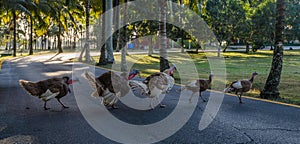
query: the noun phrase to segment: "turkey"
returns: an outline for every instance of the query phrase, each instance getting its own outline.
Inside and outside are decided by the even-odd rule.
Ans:
[[[258,74],[259,73],[254,72],[253,74],[252,72],[252,77],[248,80],[237,80],[231,83],[224,91],[225,93],[236,92],[234,93],[238,96],[239,100],[240,103],[244,103],[242,101],[242,94],[249,91],[251,89],[252,85],[253,82],[255,78]]]
[[[207,101],[203,98],[201,93],[209,88],[212,81],[213,75],[211,75],[213,74],[209,75],[209,79],[201,79],[195,80],[189,83],[183,87],[177,90],[178,91],[188,90],[192,91],[192,94],[190,98],[189,97],[189,101],[191,104],[192,97],[193,97],[195,93],[199,92],[199,94],[200,98],[204,101],[202,102],[206,102]]]
[[[124,73],[122,73],[119,75],[114,72],[110,71],[104,73],[98,77],[96,79],[95,77],[92,73],[88,72],[84,72],[82,76],[89,81],[89,83],[95,91],[91,94],[91,96],[96,97],[100,97],[102,98],[101,103],[108,107],[109,106],[110,106],[114,109],[118,109],[115,105],[120,97],[125,96],[130,90],[130,88],[128,84],[128,79],[131,79],[135,77],[133,76],[139,75],[139,71],[138,70],[134,70],[129,73],[130,74]]]
[[[168,69],[167,69],[163,72],[173,77],[174,79],[174,75],[173,75],[175,71],[176,69],[177,71],[176,65],[175,64],[171,64],[173,65]]]
[[[22,88],[29,94],[37,97],[44,101],[44,109],[46,110],[50,109],[46,107],[47,101],[48,101],[54,98],[56,98],[59,103],[64,107],[62,108],[69,108],[63,104],[60,100],[60,99],[65,96],[70,92],[71,94],[71,91],[69,87],[69,85],[73,84],[73,83],[78,81],[77,79],[75,80],[70,79],[68,76],[63,76],[65,77],[59,78],[56,77],[48,79],[36,82],[33,82],[25,80],[19,80],[19,83]]]
[[[130,80],[129,83],[130,86],[132,90],[139,89],[141,90],[141,95],[147,96],[147,97],[151,98],[151,103],[150,101],[149,107],[152,109],[154,109],[153,104],[153,100],[158,100],[160,94],[165,94],[169,92],[173,86],[175,81],[173,77],[169,75],[171,73],[172,75],[175,69],[176,71],[176,67],[173,65],[170,69],[166,69],[164,72],[160,72],[152,74],[149,76],[143,81]],[[160,107],[163,108],[166,106],[160,103]]]

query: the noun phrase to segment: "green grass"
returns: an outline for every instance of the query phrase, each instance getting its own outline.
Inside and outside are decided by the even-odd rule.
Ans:
[[[270,71],[271,64],[273,52],[269,51],[257,51],[259,52],[251,53],[247,54],[242,52],[227,52],[222,55],[224,57],[226,65],[227,80],[226,83],[239,79],[249,79],[252,73],[255,71],[259,74],[254,81],[252,90],[244,94],[245,95],[255,97],[259,97],[260,92],[263,88],[266,80]],[[300,51],[293,50],[295,51],[284,51],[283,69],[281,77],[281,82],[279,87],[281,99],[278,100],[278,101],[300,105]],[[127,61],[133,64],[132,68],[136,68],[140,70],[143,77],[145,77],[155,72],[159,71],[159,55],[148,56],[144,54],[136,54],[127,56]],[[201,53],[197,54],[189,54],[193,61],[195,65],[198,72],[199,77],[207,79],[210,72],[210,66],[207,57],[215,58],[216,53]],[[186,65],[190,62],[190,58],[183,54],[179,53],[169,54],[169,62],[182,65]],[[183,84],[193,79],[189,79],[188,73],[180,73],[180,76],[187,77],[187,79],[181,80],[177,71],[174,75],[177,83],[181,83]],[[119,55],[115,55],[116,64],[113,66],[119,67],[121,56]],[[113,65],[106,65],[105,68],[111,69]],[[212,84],[218,83],[218,80],[214,80]],[[98,61],[98,57],[94,57],[95,60]],[[216,88],[216,90],[222,90],[217,88]]]
[[[0,57],[0,72],[2,68],[2,63],[6,60],[14,57],[12,56],[3,56],[5,57]]]

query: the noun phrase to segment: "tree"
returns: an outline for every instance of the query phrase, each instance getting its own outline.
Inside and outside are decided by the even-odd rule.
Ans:
[[[101,37],[100,41],[103,43],[105,40],[105,30],[106,32],[105,23],[106,19],[104,15],[104,14],[106,10],[106,0],[103,0],[102,7],[103,7],[102,12],[102,29],[101,34],[102,32],[100,39]],[[101,46],[100,50],[101,48],[100,52],[100,56],[99,60],[98,65],[106,65],[107,63],[107,58],[105,44],[103,45],[99,45]]]
[[[78,8],[78,10],[82,10],[82,8],[80,8],[80,5],[75,5],[79,2],[77,1],[73,1],[67,0],[63,1],[59,0],[50,0],[52,1],[47,1],[48,7],[49,5],[49,9],[46,14],[51,16],[51,19],[48,18],[48,21],[52,21],[50,23],[50,25],[57,25],[58,29],[57,38],[57,43],[58,53],[62,53],[63,52],[62,45],[62,40],[61,36],[63,36],[64,32],[68,32],[68,28],[71,26],[77,26],[76,22],[74,17],[79,17],[77,14],[81,15],[80,14],[76,12],[75,13],[71,13],[71,11]]]
[[[90,0],[86,0],[85,6],[86,18],[86,36],[84,48],[83,48],[79,57],[79,61],[82,61],[82,56],[84,52],[85,54],[85,61],[89,63],[90,62],[92,62],[90,55],[90,31],[89,33],[90,27]]]
[[[300,14],[299,9],[300,11],[300,5],[299,0],[287,0],[286,13],[286,25],[287,27],[285,35],[287,41],[288,40],[290,42],[300,38]]]
[[[248,18],[251,19],[250,25],[251,27],[250,35],[251,34],[250,42],[252,43],[252,47],[253,51],[255,51],[260,48],[266,43],[270,43],[271,47],[274,42],[275,21],[276,14],[275,7],[275,1],[273,0],[265,0],[265,1],[258,3],[252,3],[250,13],[251,16]]]
[[[107,62],[110,63],[114,63],[113,48],[113,37],[112,33],[113,17],[113,13],[111,13],[113,12],[105,14],[105,20],[106,18],[105,22],[106,26],[105,25],[106,31],[106,35],[109,36],[108,40],[106,41],[107,55]],[[112,7],[113,5],[112,0],[106,0],[106,10],[110,10],[112,11]]]
[[[28,17],[30,18],[30,26],[29,43],[29,55],[33,55],[33,36],[34,30],[33,32],[34,26],[34,22],[37,21],[38,21],[39,24],[40,22],[40,26],[45,25],[47,25],[41,16],[43,10],[44,12],[48,7],[47,1],[35,1],[37,2],[32,2],[27,4],[28,9],[31,11],[32,15],[32,16]],[[44,29],[47,26],[43,26]]]
[[[31,1],[19,0],[14,0],[12,1],[4,1],[1,3],[1,7],[5,9],[9,12],[9,15],[12,15],[13,35],[13,56],[16,57],[16,50],[17,44],[16,46],[17,40],[17,21],[19,12],[24,13],[31,16],[31,15],[30,11],[26,8],[26,5],[29,3],[31,3]]]
[[[205,9],[203,13],[203,17],[204,19],[215,34],[218,40],[220,47],[219,46],[218,49],[218,58],[220,55],[220,48],[222,46],[222,42],[225,41],[228,43],[232,36],[232,28],[230,22],[231,22],[229,18],[233,16],[231,13],[232,11],[230,10],[228,0],[222,1],[211,1],[207,0],[207,1],[205,4]]]
[[[280,95],[278,88],[280,81],[282,68],[283,52],[283,46],[284,38],[283,34],[285,25],[285,13],[286,5],[285,0],[277,0],[276,5],[276,11],[275,38],[275,42],[276,46],[275,47],[273,56],[272,65],[269,75],[264,88],[260,95],[263,98],[267,98],[276,99],[280,97],[279,95]]]
[[[123,44],[123,47],[121,53],[121,71],[123,72],[127,72],[128,70],[126,57],[127,55],[127,46],[125,46]],[[125,44],[126,45],[127,41],[126,42],[127,36],[127,31],[126,33],[127,27],[127,25],[123,27],[122,30],[123,30],[123,34],[122,43],[126,43]],[[121,4],[125,4],[124,6],[125,8],[123,17],[123,21],[126,21],[127,19],[127,6],[126,4],[127,0],[125,0],[121,2]],[[120,43],[121,36],[122,36],[120,32],[119,33],[119,38],[118,36],[119,42]],[[119,10],[118,10],[119,12],[121,11]],[[119,14],[121,14],[120,12]]]
[[[159,32],[159,37],[160,51],[159,49],[160,57],[160,70],[161,72],[169,68],[169,63],[168,59],[167,46],[166,23],[166,15],[167,1],[163,0],[161,0],[160,2],[159,0],[160,11],[160,15]]]

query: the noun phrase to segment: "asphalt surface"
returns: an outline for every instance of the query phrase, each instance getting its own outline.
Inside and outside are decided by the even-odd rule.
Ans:
[[[52,55],[46,57],[28,57],[15,59],[4,62],[0,74],[0,143],[73,143],[117,143],[99,133],[90,124],[79,109],[77,100],[74,95],[74,91],[61,99],[62,102],[71,108],[66,109],[62,109],[60,104],[54,99],[47,103],[51,109],[46,112],[43,108],[43,102],[37,98],[29,95],[19,86],[18,80],[21,79],[36,81],[56,76],[71,75],[72,71],[73,63],[66,60],[70,57],[66,55],[63,57],[58,56],[51,59]],[[189,120],[185,123],[181,129],[169,137],[157,143],[300,143],[300,109],[298,108],[248,99],[243,99],[246,104],[238,104],[238,97],[228,96],[226,95],[216,116],[207,128],[203,130],[198,130],[199,123],[207,104],[199,100],[196,107]],[[179,94],[174,90],[180,87],[176,86],[165,98],[162,102],[168,106],[165,108],[156,108],[152,110],[139,111],[128,107],[122,103],[118,103],[119,109],[113,110],[109,110],[113,116],[124,122],[136,125],[149,125],[161,121],[173,112],[179,100]],[[209,99],[210,92],[204,92],[204,98]],[[97,69],[95,74],[101,74],[106,70]],[[163,131],[167,127],[158,127],[157,132]],[[99,101],[95,101],[95,104],[101,105]],[[184,107],[190,108],[188,102]],[[155,135],[149,132],[149,136]],[[86,97],[90,97],[88,93]]]

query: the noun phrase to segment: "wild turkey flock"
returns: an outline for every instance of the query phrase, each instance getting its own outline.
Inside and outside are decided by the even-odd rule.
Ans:
[[[138,69],[134,69],[128,73],[122,72],[124,73],[118,74],[117,72],[109,71],[104,73],[97,77],[96,77],[90,72],[85,72],[81,75],[87,80],[94,91],[91,95],[93,97],[97,97],[101,98],[101,103],[107,107],[117,108],[115,104],[117,103],[119,99],[127,94],[130,90],[134,91],[139,90],[141,95],[145,96],[151,99],[149,106],[150,109],[154,109],[154,101],[158,99],[161,94],[165,94],[169,93],[173,86],[175,82],[173,74],[176,69],[176,65],[172,65],[169,69],[167,69],[163,72],[158,72],[152,74],[142,81],[132,79],[141,74]],[[69,93],[71,93],[69,86],[75,82],[79,82],[78,78],[73,80],[67,76],[60,78],[52,78],[35,82],[24,80],[19,80],[19,83],[24,90],[31,95],[35,96],[44,101],[44,109],[46,110],[50,109],[46,106],[47,102],[55,97],[60,104],[61,104],[63,108],[69,108],[63,104],[60,99],[65,96]],[[192,95],[190,96],[189,100],[190,104],[195,93],[199,92],[199,96],[204,102],[208,101],[203,98],[201,93],[209,89],[212,82],[214,76],[211,74],[208,79],[198,79],[193,81],[189,83],[176,90],[179,92],[185,90],[191,91]],[[249,91],[252,87],[253,80],[259,73],[254,72],[251,78],[247,80],[237,80],[231,83],[224,91],[226,93],[235,92],[239,99],[239,102],[242,103],[242,94]],[[162,109],[166,106],[160,103],[159,103]]]

